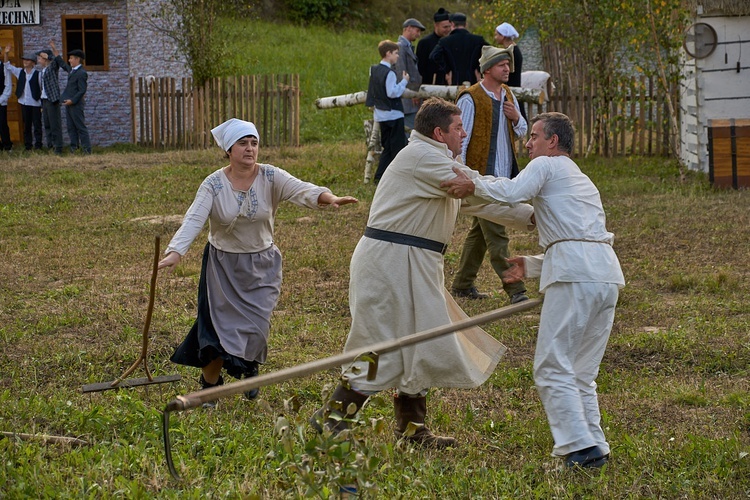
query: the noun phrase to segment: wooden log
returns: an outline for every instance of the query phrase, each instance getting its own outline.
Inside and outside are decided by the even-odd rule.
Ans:
[[[76,438],[64,436],[59,436],[39,434],[34,434],[20,433],[0,431],[0,435],[5,437],[29,441],[32,440],[40,441],[45,444],[51,443],[56,444],[68,444],[78,446],[88,444],[86,441]]]
[[[440,97],[450,100],[455,100],[459,92],[466,87],[462,86],[421,85],[419,91],[405,89],[403,96],[405,98],[417,98]],[[339,107],[347,107],[365,103],[367,94],[366,90],[343,95],[325,97],[316,99],[315,104],[318,109],[329,109]],[[545,93],[539,89],[535,89],[512,87],[512,91],[519,101],[531,103],[543,103]]]

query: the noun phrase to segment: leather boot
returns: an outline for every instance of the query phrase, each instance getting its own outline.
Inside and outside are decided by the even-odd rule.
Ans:
[[[414,397],[399,395],[394,398],[394,406],[396,422],[396,427],[395,434],[398,439],[402,438],[408,441],[425,447],[440,448],[452,447],[456,445],[456,440],[452,437],[434,435],[425,425],[426,409],[426,397],[422,396]],[[411,435],[406,435],[409,423],[415,424],[417,428]]]
[[[344,430],[349,428],[349,420],[353,418],[369,397],[344,386],[340,383],[333,393],[329,401],[321,408],[313,414],[309,421],[312,426],[317,432],[322,433],[324,428],[334,434],[337,434]]]
[[[223,385],[224,383],[223,377],[220,375],[216,383],[212,384],[207,382],[202,373],[199,380],[200,386],[201,384],[201,389],[207,389]],[[202,407],[208,409],[213,409],[217,407],[217,401],[213,400],[215,401],[210,401],[202,403]]]

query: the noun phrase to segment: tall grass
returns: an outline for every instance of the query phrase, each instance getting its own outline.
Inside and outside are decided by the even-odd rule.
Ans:
[[[301,89],[301,121],[300,132],[302,142],[335,141],[359,139],[365,141],[363,121],[373,116],[363,104],[352,107],[320,110],[315,107],[316,98],[367,90],[369,67],[380,60],[377,48],[379,41],[387,37],[348,30],[336,31],[320,26],[307,26],[303,29],[297,26],[237,19],[226,23],[224,28],[232,45],[230,51],[235,57],[233,66],[246,74],[289,73],[299,73]],[[397,33],[389,35],[394,41],[399,37]]]
[[[549,454],[553,442],[531,376],[538,311],[486,326],[488,331],[511,349],[487,383],[474,390],[432,390],[428,423],[438,432],[458,437],[459,447],[444,453],[399,446],[393,438],[393,409],[386,392],[372,402],[347,442],[316,436],[305,422],[338,378],[335,370],[261,389],[261,400],[251,403],[239,397],[222,399],[216,411],[195,410],[174,415],[171,425],[174,454],[183,483],[172,481],[165,465],[159,420],[161,408],[176,396],[197,390],[197,370],[171,364],[168,359],[193,322],[203,233],[174,274],[160,275],[151,332],[150,364],[155,375],[178,373],[184,378],[177,384],[82,395],[80,385],[114,379],[137,358],[147,301],[154,234],[163,234],[165,244],[178,225],[170,216],[183,214],[203,177],[225,162],[217,151],[101,154],[85,157],[5,156],[0,168],[0,431],[78,437],[88,443],[79,447],[0,437],[0,498],[228,498],[337,497],[340,485],[356,482],[364,498],[746,498],[750,490],[750,375],[749,308],[750,202],[747,191],[713,191],[699,174],[680,184],[670,161],[643,158],[581,161],[582,167],[599,185],[628,283],[621,296],[614,329],[598,380],[605,431],[613,449],[610,466],[594,473],[568,473]],[[307,145],[296,149],[261,149],[261,158],[306,179],[361,198],[361,203],[338,211],[310,211],[284,204],[277,215],[276,240],[284,255],[284,289],[273,320],[266,373],[341,352],[348,329],[348,263],[367,218],[373,186],[360,184],[365,144],[356,141]],[[507,304],[498,279],[485,264],[477,284],[493,298],[461,303],[471,316]],[[469,220],[462,217],[446,258],[447,280],[452,275]],[[537,252],[536,234],[512,233],[513,253]]]

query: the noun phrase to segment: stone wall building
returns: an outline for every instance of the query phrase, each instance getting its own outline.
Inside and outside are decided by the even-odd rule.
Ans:
[[[19,0],[22,9],[36,9],[39,15],[34,24],[9,24],[15,20],[12,16],[0,16],[0,31],[1,46],[12,45],[11,62],[20,67],[20,55],[48,48],[50,40],[54,41],[63,58],[67,61],[67,52],[74,49],[83,49],[87,56],[84,66],[89,74],[85,108],[86,120],[93,146],[102,146],[132,142],[132,123],[130,85],[130,76],[189,77],[189,71],[171,39],[153,27],[150,20],[160,9],[161,0]],[[8,111],[13,141],[16,145],[22,135],[17,101],[12,96]],[[60,71],[60,84],[63,90],[67,82],[67,73]],[[67,130],[63,132],[67,144]]]

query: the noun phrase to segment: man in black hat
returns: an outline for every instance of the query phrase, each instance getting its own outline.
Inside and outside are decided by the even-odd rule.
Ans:
[[[87,83],[88,75],[81,63],[86,59],[83,51],[76,49],[69,52],[68,64],[64,65],[63,69],[70,73],[66,87],[61,96],[62,103],[66,108],[66,120],[70,144],[70,151],[74,152],[80,147],[86,155],[91,153],[91,145],[88,130],[85,123],[84,106],[85,102],[84,97],[87,90]]]
[[[17,78],[16,95],[21,108],[21,113],[24,126],[24,140],[26,152],[35,149],[42,149],[42,120],[41,83],[40,72],[35,69],[37,54],[29,53],[22,55],[23,68],[16,67],[8,61],[8,55],[12,47],[7,45],[4,52],[5,67]]]
[[[49,41],[51,49],[45,49],[37,52],[37,61],[42,68],[41,74],[42,90],[41,96],[43,113],[42,117],[47,147],[54,150],[54,154],[62,154],[63,142],[61,111],[61,95],[59,83],[59,69],[65,65],[64,61],[59,54],[53,41]]]
[[[471,85],[475,84],[481,76],[479,72],[479,58],[481,54],[482,47],[489,44],[483,37],[470,33],[466,27],[467,19],[465,14],[456,12],[450,18],[454,28],[448,36],[441,39],[431,53],[430,58],[438,67],[442,71],[446,73],[446,77],[448,85],[460,85],[467,81]]]
[[[430,59],[430,54],[438,43],[440,39],[446,36],[451,32],[452,26],[450,19],[450,13],[441,7],[433,16],[434,22],[434,28],[433,32],[421,39],[416,50],[418,69],[422,79],[422,83],[430,85],[447,85],[445,73],[441,71],[437,64]]]
[[[410,77],[407,88],[416,91],[418,91],[422,83],[422,79],[419,73],[417,65],[417,58],[412,43],[420,37],[425,28],[417,19],[410,18],[403,22],[403,30],[397,42],[399,46],[399,56],[394,68],[399,81],[401,76],[405,71]],[[404,115],[404,125],[410,132],[414,127],[414,122],[415,116],[421,104],[420,99],[402,98],[402,102]]]

